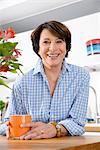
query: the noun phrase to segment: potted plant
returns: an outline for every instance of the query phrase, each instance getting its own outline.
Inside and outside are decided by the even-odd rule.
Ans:
[[[22,66],[19,62],[18,64],[18,59],[20,55],[21,57],[21,53],[20,49],[17,48],[17,46],[18,42],[13,42],[9,41],[9,39],[14,38],[16,33],[13,29],[14,28],[10,27],[9,28],[3,31],[4,30],[0,29],[0,85],[5,85],[3,86],[10,87],[5,83],[7,82],[5,82],[7,78],[4,73],[6,72],[17,73],[17,71],[20,71],[21,72],[20,66]]]

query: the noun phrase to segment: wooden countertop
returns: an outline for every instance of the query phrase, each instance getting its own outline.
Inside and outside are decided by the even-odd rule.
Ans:
[[[71,137],[73,136],[67,137],[69,136],[58,138],[47,139],[35,140],[7,140],[6,137],[2,136],[0,136],[0,150],[18,150],[16,149],[23,150],[100,150],[100,134],[99,136],[91,135],[85,134],[87,135],[79,136],[75,136]]]
[[[89,123],[85,125],[85,131],[89,132],[93,131],[91,132],[100,132],[100,124],[98,123],[99,124],[93,123]]]

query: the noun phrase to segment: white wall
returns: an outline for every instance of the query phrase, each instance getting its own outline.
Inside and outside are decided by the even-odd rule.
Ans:
[[[68,62],[81,66],[84,66],[89,65],[94,63],[87,55],[86,50],[86,46],[85,44],[88,40],[96,38],[100,38],[100,13],[96,13],[88,16],[86,16],[68,21],[64,22],[69,28],[71,30],[72,36],[72,46],[71,51],[69,54]],[[22,49],[22,56],[20,59],[20,60],[23,65],[22,71],[26,72],[32,68],[35,64],[36,63],[38,58],[34,52],[33,53],[30,37],[30,35],[32,31],[28,31],[28,32],[21,33],[16,35],[15,41],[19,41],[18,48]],[[100,90],[100,72],[92,72],[91,75],[90,85],[92,85],[96,90],[98,99],[98,103],[99,113],[100,111]],[[0,89],[0,97],[4,99],[6,99],[5,97],[9,96],[11,91],[1,86]],[[95,98],[95,97],[90,89],[90,99],[92,104],[94,105],[93,102]],[[99,62],[95,62],[100,64],[100,60]],[[100,55],[99,56],[100,58]]]
[[[29,32],[25,32],[18,34],[17,35],[15,39],[17,41],[19,41],[18,48],[20,48],[22,51],[22,57],[20,57],[20,61],[23,65],[22,69],[23,69],[24,72],[26,72],[32,68],[33,68],[33,67],[35,64],[38,58],[38,57],[34,52],[32,48],[31,40],[30,35],[31,37],[31,32],[33,31],[27,31]]]

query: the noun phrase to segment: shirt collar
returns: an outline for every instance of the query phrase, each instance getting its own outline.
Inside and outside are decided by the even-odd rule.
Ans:
[[[44,71],[42,61],[40,57],[37,63],[34,68],[33,75],[38,74],[39,73],[44,74]],[[65,73],[66,71],[70,71],[70,68],[66,60],[67,59],[64,59],[62,71],[62,73]]]
[[[33,71],[33,75],[40,73],[43,73],[44,71],[42,61],[39,57],[39,59],[35,66]]]
[[[71,71],[70,70],[69,64],[68,64],[66,59],[64,59],[63,64],[62,72],[63,74],[67,71]]]

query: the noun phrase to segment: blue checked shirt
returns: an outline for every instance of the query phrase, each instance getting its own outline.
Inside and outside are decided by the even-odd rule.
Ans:
[[[30,114],[32,117],[33,122],[39,121],[47,123],[53,121],[54,121],[60,124],[64,125],[69,132],[70,135],[82,135],[84,132],[84,127],[86,119],[86,115],[88,102],[89,88],[89,81],[90,77],[88,72],[82,68],[71,64],[67,64],[66,60],[64,60],[62,71],[57,82],[57,83],[53,96],[50,95],[50,90],[48,81],[46,76],[44,72],[43,66],[41,61],[40,58],[34,69],[30,71],[17,81],[15,83],[13,87],[12,96],[11,100],[10,100],[8,108],[5,115],[4,122],[8,120],[10,115],[15,114]],[[6,127],[5,123],[0,126],[0,134],[5,134]]]

